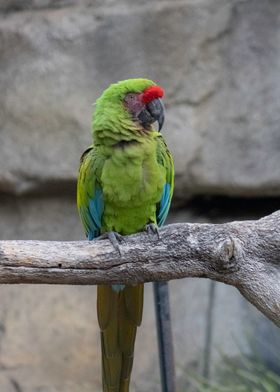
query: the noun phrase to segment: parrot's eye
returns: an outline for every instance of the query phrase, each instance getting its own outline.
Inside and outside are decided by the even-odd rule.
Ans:
[[[136,117],[143,108],[143,103],[141,99],[141,95],[136,93],[127,93],[124,99],[124,104],[125,106],[133,116],[134,117]]]
[[[137,99],[137,94],[129,93],[128,93],[125,98],[125,102],[128,103],[132,103],[136,101]]]

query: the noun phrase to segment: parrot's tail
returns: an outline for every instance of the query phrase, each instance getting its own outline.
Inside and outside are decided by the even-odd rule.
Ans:
[[[103,392],[129,392],[129,384],[133,361],[134,347],[137,327],[141,324],[143,305],[143,284],[139,284],[132,286],[117,286],[99,285],[97,291],[97,311],[99,324],[101,331],[102,367]]]

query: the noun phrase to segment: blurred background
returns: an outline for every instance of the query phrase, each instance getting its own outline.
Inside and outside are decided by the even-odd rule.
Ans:
[[[78,240],[84,238],[75,203],[76,179],[80,155],[91,142],[90,131],[92,104],[104,89],[112,82],[133,77],[148,77],[161,84],[166,90],[166,121],[163,133],[175,157],[176,175],[175,195],[169,222],[222,222],[237,219],[255,219],[278,209],[280,204],[280,82],[280,0],[137,0],[0,0],[0,239]],[[23,285],[0,287],[0,391],[5,392],[87,392],[100,390],[100,349],[95,307],[96,287]],[[227,391],[280,391],[279,373],[280,331],[240,296],[235,288],[201,279],[185,279],[170,283],[178,392],[207,390],[206,379],[215,384],[213,391],[217,391],[233,379]],[[144,320],[138,334],[131,390],[135,392],[159,392],[160,388],[154,314],[151,285],[146,284]],[[276,382],[259,387],[253,386],[256,367]],[[252,386],[242,389],[247,382]]]

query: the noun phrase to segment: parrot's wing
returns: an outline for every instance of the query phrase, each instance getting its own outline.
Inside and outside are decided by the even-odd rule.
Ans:
[[[174,186],[174,165],[172,156],[168,149],[166,144],[164,140],[161,135],[158,137],[157,158],[159,163],[164,166],[166,173],[166,182],[163,188],[162,193],[161,199],[157,206],[156,216],[157,220],[157,225],[162,226],[166,220],[171,202]]]
[[[100,235],[101,224],[104,207],[103,194],[99,179],[100,178],[104,162],[101,156],[96,152],[95,148],[92,146],[83,153],[81,158],[80,165],[77,189],[77,202],[79,214],[85,230],[87,238],[90,240]]]

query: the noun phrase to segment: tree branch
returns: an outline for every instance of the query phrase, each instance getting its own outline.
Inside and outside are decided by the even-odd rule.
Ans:
[[[130,283],[177,279],[187,277],[204,277],[235,286],[248,300],[280,327],[280,210],[271,215],[256,221],[233,222],[224,224],[173,224],[160,229],[160,238],[142,233],[126,237],[125,243],[121,245],[121,257],[112,247],[108,240],[67,242],[29,241],[0,241],[0,283],[37,283],[60,284],[97,284]]]

